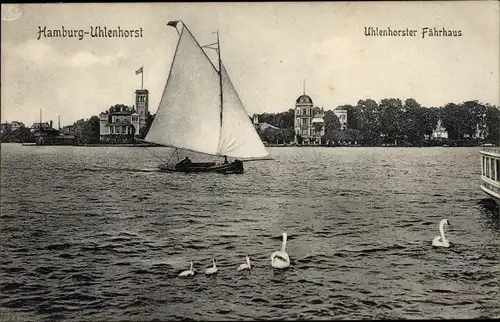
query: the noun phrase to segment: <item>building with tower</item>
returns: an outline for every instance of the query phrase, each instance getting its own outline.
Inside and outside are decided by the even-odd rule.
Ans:
[[[133,137],[139,133],[139,115],[134,108],[124,105],[118,104],[111,107],[106,112],[100,113],[99,117],[100,119],[100,142],[115,143],[133,142]]]
[[[109,108],[106,112],[104,112],[99,115],[100,121],[100,141],[112,143],[133,142],[135,137],[139,134],[140,129],[146,126],[147,115],[149,114],[149,93],[147,89],[135,90],[135,101],[136,105],[131,107],[122,104],[118,104]]]
[[[303,95],[299,96],[296,101],[294,113],[294,121],[295,143],[299,143],[305,145],[321,145],[321,138],[325,135],[324,108],[314,107],[312,99],[304,92]]]

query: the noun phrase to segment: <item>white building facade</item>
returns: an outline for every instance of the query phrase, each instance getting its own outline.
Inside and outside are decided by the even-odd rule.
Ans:
[[[111,107],[108,111],[104,112],[99,115],[100,121],[100,142],[114,142],[112,143],[123,142],[133,142],[133,138],[139,134],[140,129],[146,125],[147,117],[149,113],[148,109],[149,101],[149,93],[147,89],[141,89],[135,91],[135,101],[136,105],[131,107],[124,105],[116,105]]]
[[[432,139],[448,139],[448,134],[446,130],[442,125],[441,119],[439,119],[437,123],[436,127],[433,131],[432,135],[431,136]]]
[[[341,125],[340,130],[344,130],[347,129],[347,118],[348,120],[347,110],[340,109],[337,109],[333,110],[333,111],[335,115],[336,115],[339,120],[340,124]]]
[[[116,106],[112,107],[107,111],[99,115],[100,121],[100,138],[101,142],[107,142],[126,141],[128,137],[133,137],[139,133],[139,114],[135,112],[134,107],[122,106]]]

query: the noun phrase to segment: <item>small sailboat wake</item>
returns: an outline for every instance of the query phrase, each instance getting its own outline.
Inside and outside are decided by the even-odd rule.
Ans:
[[[178,32],[179,38],[165,87],[154,119],[144,141],[175,148],[174,152],[166,163],[161,164],[157,167],[162,171],[193,172],[244,173],[243,161],[269,160],[269,154],[254,127],[244,107],[221,59],[219,36],[217,31],[217,42],[202,47],[182,21],[170,21],[167,25],[175,27]],[[187,157],[180,161],[178,150],[197,152],[225,159],[223,162],[193,162]],[[217,50],[218,66],[214,65],[203,48]],[[170,163],[175,153],[178,161]],[[178,24],[182,24],[181,31],[177,30]]]

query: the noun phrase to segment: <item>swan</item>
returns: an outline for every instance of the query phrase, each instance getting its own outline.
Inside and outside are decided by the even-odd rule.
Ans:
[[[182,272],[179,275],[179,277],[184,277],[193,276],[194,274],[193,266],[193,262],[191,260],[190,265],[190,269]]]
[[[215,259],[212,259],[213,265],[213,266],[205,270],[205,274],[209,275],[217,273],[218,270],[216,266]]]
[[[246,263],[244,264],[240,264],[239,268],[238,266],[238,271],[247,269],[249,270],[251,269],[250,260],[249,256],[247,254],[246,259]]]
[[[283,238],[281,250],[279,251],[275,251],[271,256],[271,264],[273,268],[282,269],[286,268],[290,266],[290,260],[289,256],[286,251],[286,247],[287,235],[284,231],[282,234]]]
[[[449,220],[447,219],[442,219],[440,222],[439,226],[440,236],[438,236],[434,237],[432,244],[433,246],[440,247],[449,247],[450,245],[449,241],[446,238],[444,234],[444,225],[450,225]]]

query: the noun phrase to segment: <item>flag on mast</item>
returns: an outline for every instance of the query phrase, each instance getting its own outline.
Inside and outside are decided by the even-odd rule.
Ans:
[[[179,21],[180,20],[175,20],[177,21],[170,21],[166,24],[168,25],[176,28],[176,26]]]
[[[180,35],[180,33],[178,29],[177,28],[177,24],[181,21],[179,20],[175,20],[173,21],[168,21],[167,26],[171,26],[175,28],[178,34]]]
[[[136,76],[137,75],[143,73],[143,67],[141,67],[141,68],[135,71]]]

